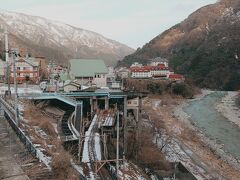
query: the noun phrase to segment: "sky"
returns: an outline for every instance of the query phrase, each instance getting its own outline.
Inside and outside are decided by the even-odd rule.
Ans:
[[[54,20],[60,21],[74,26],[93,31],[101,34],[108,38],[118,41],[131,47],[136,49],[142,46],[165,30],[187,18],[192,12],[205,5],[215,3],[217,0],[0,0],[1,8],[2,10],[6,10],[24,13],[26,14],[39,16]]]

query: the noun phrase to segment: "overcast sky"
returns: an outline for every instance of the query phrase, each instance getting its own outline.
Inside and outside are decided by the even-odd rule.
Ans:
[[[7,10],[45,17],[54,20],[62,21],[62,22],[99,33],[107,37],[118,41],[134,48],[140,47],[165,30],[185,19],[189,14],[202,6],[216,2],[216,0],[0,0],[0,9]]]

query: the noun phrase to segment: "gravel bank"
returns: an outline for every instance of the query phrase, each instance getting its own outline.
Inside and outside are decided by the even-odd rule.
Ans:
[[[172,112],[174,117],[188,125],[188,127],[194,130],[200,136],[202,141],[219,156],[225,161],[227,162],[237,169],[240,170],[240,160],[233,157],[231,154],[224,152],[222,145],[218,144],[216,140],[212,140],[206,136],[204,132],[203,132],[198,128],[195,125],[190,119],[190,117],[183,109],[192,101],[198,100],[215,91],[203,90],[202,89],[202,94],[199,95],[195,98],[184,102],[174,108],[173,112]],[[231,121],[235,123],[239,122],[240,126],[240,121],[238,121],[237,117],[232,116],[232,113],[236,113],[236,116],[237,116],[236,110],[237,111],[236,107],[233,104],[234,98],[236,94],[231,92],[226,95],[220,104],[218,104],[218,108],[221,113]],[[239,114],[239,109],[238,112]]]
[[[227,94],[216,107],[217,111],[219,112],[230,121],[240,127],[240,110],[236,105],[235,101],[237,97],[238,93],[239,92],[234,91],[232,92],[228,92]]]

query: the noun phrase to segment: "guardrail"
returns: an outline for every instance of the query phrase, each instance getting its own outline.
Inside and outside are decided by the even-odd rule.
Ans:
[[[4,116],[8,122],[9,124],[15,132],[19,138],[20,140],[25,146],[30,153],[38,159],[39,159],[40,162],[44,163],[49,170],[51,170],[51,168],[48,163],[45,163],[41,158],[42,154],[41,154],[40,150],[38,150],[32,142],[25,134],[17,125],[14,120],[15,116],[14,112],[15,112],[13,108],[1,97],[0,98],[0,104],[3,106],[4,110]],[[77,170],[76,166],[73,166],[74,168],[79,174],[81,180],[85,180],[86,179],[82,174],[82,173]],[[68,136],[70,137],[64,137],[65,139],[69,139],[73,137]]]
[[[31,141],[25,134],[17,125],[14,119],[15,119],[15,114],[13,109],[1,96],[0,99],[1,105],[3,105],[4,111],[4,115],[9,124],[15,132],[19,138],[21,142],[25,145],[29,152],[37,158],[38,158],[40,162],[44,163],[49,170],[51,169],[51,168],[48,163],[44,162],[41,158],[42,154],[41,153],[34,145]]]

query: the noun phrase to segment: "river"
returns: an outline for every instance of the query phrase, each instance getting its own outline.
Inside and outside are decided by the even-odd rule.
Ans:
[[[205,133],[205,135],[211,139],[216,141],[219,144],[223,144],[224,151],[229,153],[233,156],[238,159],[240,159],[240,128],[236,125],[230,122],[215,109],[216,104],[221,101],[221,99],[228,93],[224,92],[218,92],[218,91],[210,94],[206,96],[199,100],[195,100],[190,102],[188,106],[186,106],[183,110],[188,114],[191,116],[190,119],[201,131]]]

